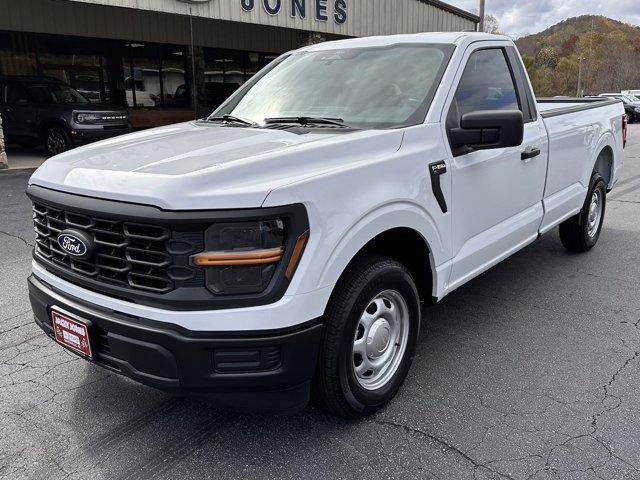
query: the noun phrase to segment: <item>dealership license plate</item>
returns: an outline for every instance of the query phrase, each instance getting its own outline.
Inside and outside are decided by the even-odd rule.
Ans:
[[[56,341],[64,346],[90,358],[92,357],[90,341],[88,331],[87,324],[62,311],[58,310],[55,307],[51,309],[51,317]]]

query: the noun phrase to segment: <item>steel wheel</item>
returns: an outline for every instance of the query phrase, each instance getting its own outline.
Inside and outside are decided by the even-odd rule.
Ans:
[[[595,237],[598,231],[600,225],[600,221],[602,216],[603,204],[600,190],[595,190],[592,195],[591,202],[589,207],[588,220],[588,228],[587,232],[590,238]]]
[[[399,390],[411,366],[419,333],[420,321],[420,297],[414,281],[408,269],[398,261],[380,255],[364,254],[354,259],[337,284],[323,316],[322,340],[318,355],[318,362],[313,382],[313,397],[320,407],[334,414],[347,418],[363,418],[378,411],[389,403]]]
[[[579,213],[561,223],[559,228],[560,238],[564,247],[571,252],[586,252],[592,249],[596,244],[600,236],[605,215],[606,209],[606,184],[601,176],[598,172],[594,172],[591,178],[587,194],[582,207]]]
[[[361,316],[355,331],[353,345],[352,364],[357,381],[364,388],[368,390],[376,390],[386,385],[396,372],[402,360],[406,348],[409,331],[409,312],[407,304],[401,294],[393,290],[386,290],[373,298]]]

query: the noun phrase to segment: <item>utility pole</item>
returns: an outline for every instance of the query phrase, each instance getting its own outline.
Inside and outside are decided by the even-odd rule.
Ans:
[[[579,59],[579,68],[578,77],[577,92],[576,96],[581,98],[582,82],[582,63],[584,59],[585,61],[585,57],[580,56]]]
[[[480,21],[478,25],[478,31],[480,32],[484,32],[485,18],[485,0],[479,0],[479,13]]]
[[[191,86],[192,94],[192,98],[196,120],[198,118],[199,112],[198,113],[199,108],[197,87],[196,76],[196,70],[195,53],[194,42],[193,19],[192,10],[189,6],[189,17],[190,39],[191,72],[192,88]]]

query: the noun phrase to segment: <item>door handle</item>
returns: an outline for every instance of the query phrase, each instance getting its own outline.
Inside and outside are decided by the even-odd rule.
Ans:
[[[521,154],[521,160],[528,160],[536,157],[540,155],[542,153],[541,152],[540,148],[536,147],[529,147],[526,149]]]

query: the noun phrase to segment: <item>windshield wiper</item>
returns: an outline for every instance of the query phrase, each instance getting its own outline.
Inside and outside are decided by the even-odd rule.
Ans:
[[[339,118],[317,117],[301,116],[296,117],[274,117],[265,119],[265,124],[277,124],[296,123],[305,126],[311,124],[322,124],[335,125],[345,127],[349,127],[344,122],[344,120]]]
[[[231,115],[223,115],[218,117],[211,117],[207,118],[207,121],[214,121],[232,123],[240,124],[250,126],[254,126],[258,125],[254,122],[247,120]]]

